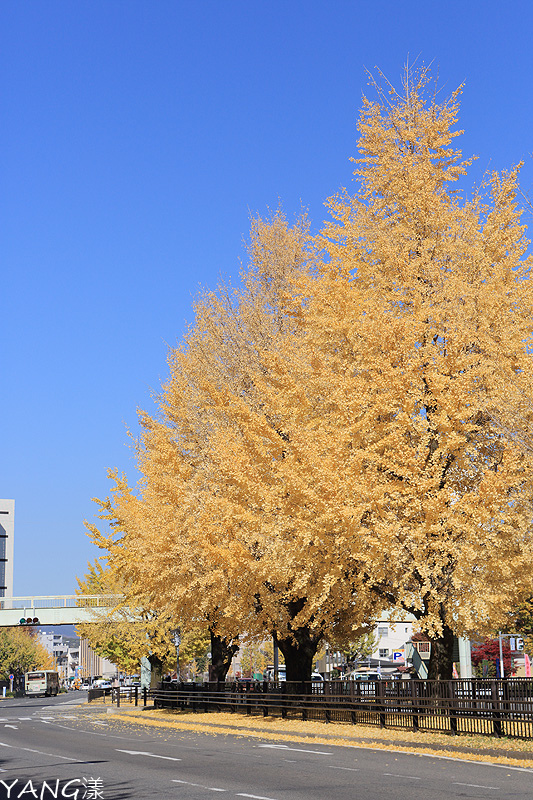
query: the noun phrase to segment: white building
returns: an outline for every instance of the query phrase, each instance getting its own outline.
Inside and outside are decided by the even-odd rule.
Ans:
[[[13,596],[13,565],[14,543],[14,509],[15,501],[11,499],[0,499],[0,597],[8,597]]]
[[[410,640],[413,632],[413,624],[415,620],[411,615],[405,615],[404,619],[392,623],[385,614],[382,619],[377,623],[374,632],[378,641],[376,648],[371,657],[374,659],[383,659],[396,660],[399,664],[403,665],[404,661],[398,655],[403,649],[406,642]],[[393,656],[396,652],[397,656]]]
[[[75,644],[70,636],[71,641],[64,641],[62,634],[39,631],[39,640],[42,645],[54,658],[57,670],[61,678],[68,679],[76,677],[79,664],[79,644]]]

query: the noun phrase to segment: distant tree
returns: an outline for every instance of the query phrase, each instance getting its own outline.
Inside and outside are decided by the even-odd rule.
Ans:
[[[92,621],[76,625],[78,635],[87,639],[92,649],[99,655],[111,661],[121,670],[130,673],[138,672],[142,656],[147,657],[157,672],[176,667],[176,650],[173,639],[173,631],[179,626],[176,618],[140,605],[138,595],[134,598],[128,597],[128,586],[98,559],[88,565],[88,571],[84,579],[78,579],[78,594],[101,594],[115,596],[120,600],[113,609],[104,611],[96,607],[92,611]],[[183,666],[205,650],[206,634],[194,631],[183,634],[183,644],[181,652]]]
[[[483,662],[487,662],[492,665],[491,674],[487,677],[494,677],[496,674],[496,663],[500,658],[499,640],[487,638],[480,644],[472,649],[472,662],[476,669],[476,676],[483,677],[482,670]],[[507,678],[511,675],[514,665],[508,640],[502,639],[502,650],[504,666],[504,674]]]
[[[0,628],[0,675],[3,680],[7,680],[10,674],[19,675],[35,669],[51,670],[55,669],[55,663],[53,657],[38,641],[33,631],[22,628]]]

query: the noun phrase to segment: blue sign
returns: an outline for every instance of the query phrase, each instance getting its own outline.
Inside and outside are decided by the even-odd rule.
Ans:
[[[404,652],[405,651],[402,650],[398,651],[394,651],[393,654],[393,661],[396,662],[404,662]]]

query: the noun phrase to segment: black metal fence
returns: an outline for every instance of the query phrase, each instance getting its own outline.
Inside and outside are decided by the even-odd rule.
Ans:
[[[256,715],[319,720],[423,731],[436,731],[454,734],[480,734],[533,739],[533,678],[513,678],[503,680],[457,679],[448,681],[406,680],[331,681],[303,683],[241,682],[225,683],[163,683],[149,693],[156,707],[197,711],[227,711]]]

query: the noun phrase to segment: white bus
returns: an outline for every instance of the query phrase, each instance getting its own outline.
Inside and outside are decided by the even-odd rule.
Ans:
[[[35,696],[39,695],[48,696],[56,696],[59,691],[59,680],[58,673],[50,670],[42,670],[25,673],[25,694],[28,696]]]

